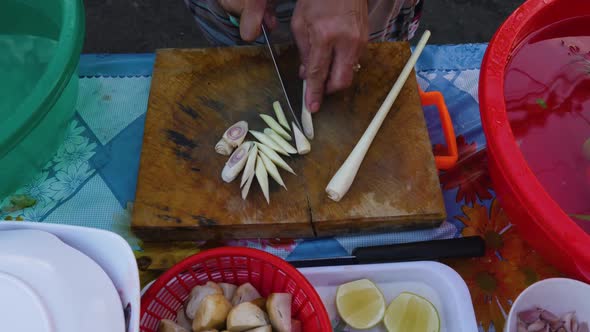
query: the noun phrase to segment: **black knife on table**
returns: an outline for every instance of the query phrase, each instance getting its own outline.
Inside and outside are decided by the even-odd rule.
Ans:
[[[485,241],[479,236],[466,237],[443,240],[436,240],[389,245],[362,247],[354,249],[351,256],[343,256],[313,259],[295,260],[287,261],[292,265],[298,268],[309,267],[350,265],[415,261],[436,260],[447,258],[456,258],[479,257],[484,255],[485,251]]]

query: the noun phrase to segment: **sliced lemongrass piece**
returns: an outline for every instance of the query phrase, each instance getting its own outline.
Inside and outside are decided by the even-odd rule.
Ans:
[[[255,172],[255,164],[258,152],[258,148],[255,144],[249,151],[247,160],[242,177],[240,187],[244,187],[242,186],[247,182],[248,178],[252,176]]]
[[[305,99],[306,89],[306,82],[304,79],[303,84],[303,99],[302,104],[301,123],[303,128],[302,128],[305,135],[309,140],[313,140],[314,136],[314,130],[311,112],[308,109],[306,105]]]
[[[279,101],[275,101],[273,104],[273,108],[275,112],[276,118],[277,116],[278,121],[285,129],[289,131],[291,130],[288,123],[284,113],[281,105]]]
[[[297,154],[297,150],[282,137],[272,129],[271,128],[267,128],[264,130],[264,134],[268,136],[273,140],[282,148],[288,153],[291,154]]]
[[[239,121],[233,125],[228,128],[223,135],[220,141],[216,144],[215,149],[216,152],[223,155],[230,155],[234,148],[238,147],[244,140],[248,132],[248,123],[245,121]]]
[[[283,181],[277,168],[273,162],[263,153],[262,152],[259,156],[261,160],[262,160],[267,171],[274,180],[280,185],[287,190],[287,189]]]
[[[291,140],[292,138],[291,137],[286,130],[283,129],[279,123],[275,121],[272,117],[265,114],[260,114],[260,117],[265,121],[267,125],[281,136],[287,140]]]
[[[263,193],[268,205],[270,202],[269,195],[268,174],[263,162],[260,157],[260,156],[257,157],[256,166],[256,177],[259,184],[263,192]]]
[[[305,136],[301,131],[296,125],[295,123],[292,123],[294,136],[297,149],[297,152],[301,155],[303,155],[309,153],[311,149],[310,143]]]
[[[255,173],[252,173],[248,178],[242,189],[242,197],[244,201],[247,197],[248,193],[252,183],[255,176]]]
[[[289,154],[283,149],[273,140],[269,137],[263,133],[257,131],[251,130],[250,129],[250,133],[259,141],[263,144],[283,155],[288,156]]]
[[[259,152],[266,155],[274,163],[281,168],[295,175],[296,175],[292,168],[273,150],[267,146],[263,145],[265,144],[256,143],[257,147],[259,148]]]
[[[228,183],[233,181],[243,169],[246,163],[249,150],[252,146],[252,142],[246,142],[238,147],[231,155],[222,172],[222,179]]]

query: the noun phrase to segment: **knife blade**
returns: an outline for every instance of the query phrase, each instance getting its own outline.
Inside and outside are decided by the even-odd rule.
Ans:
[[[303,129],[298,118],[295,114],[288,94],[286,90],[284,81],[277,62],[278,55],[277,54],[271,43],[265,24],[263,23],[261,26],[265,41],[268,48],[274,65],[275,71],[277,75],[289,110],[294,120],[294,122],[301,131],[303,131]]]
[[[483,256],[485,252],[485,241],[479,236],[466,237],[443,240],[436,240],[389,245],[380,246],[362,247],[354,249],[351,256],[345,256],[325,258],[296,260],[288,261],[290,264],[298,268],[307,267],[350,265],[415,261],[430,260],[437,260],[445,258],[455,258],[478,257]]]

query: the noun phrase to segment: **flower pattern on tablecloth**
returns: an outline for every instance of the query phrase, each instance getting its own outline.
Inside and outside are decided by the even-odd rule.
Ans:
[[[486,240],[486,255],[480,258],[447,260],[446,263],[458,271],[469,287],[477,319],[484,331],[490,331],[493,325],[495,331],[502,331],[506,317],[512,303],[521,291],[533,283],[544,278],[559,276],[558,272],[544,261],[538,254],[528,247],[518,235],[504,211],[500,206],[497,200],[493,199],[489,207],[475,203],[471,206],[466,205],[462,207],[464,215],[455,217],[466,225],[461,234],[467,236],[480,235]]]
[[[59,171],[55,175],[56,181],[51,185],[51,189],[55,191],[55,199],[62,199],[66,198],[75,192],[93,172],[89,166],[88,160],[80,162],[78,159],[73,161]]]
[[[27,195],[37,200],[37,204],[47,203],[53,196],[54,192],[51,188],[52,184],[56,182],[56,178],[48,178],[50,172],[46,171],[42,171],[36,175],[30,183],[26,185],[21,189],[20,194]]]
[[[97,144],[93,142],[94,138],[87,131],[86,126],[75,118],[68,127],[64,141],[51,161],[27,184],[16,191],[13,195],[27,195],[37,200],[36,204],[23,210],[0,214],[0,219],[5,219],[9,216],[13,218],[17,216],[23,216],[26,220],[41,221],[56,207],[68,200],[72,195],[80,189],[83,185],[96,171],[89,164],[89,159],[94,155]],[[7,205],[12,195],[2,201],[0,206]]]
[[[79,136],[69,137],[70,139],[62,144],[53,160],[55,164],[54,168],[57,172],[71,166],[86,162],[94,155],[94,151],[96,148],[96,143],[90,143],[88,138]]]
[[[468,143],[463,135],[457,136],[457,143],[459,155],[459,159],[456,166],[452,169],[441,173],[440,180],[444,190],[449,190],[454,188],[458,188],[456,199],[456,203],[464,202],[472,205],[479,200],[488,200],[492,198],[491,187],[491,180],[488,172],[486,150],[482,149],[478,150],[476,142]],[[445,153],[446,148],[438,143],[433,150],[437,154]]]

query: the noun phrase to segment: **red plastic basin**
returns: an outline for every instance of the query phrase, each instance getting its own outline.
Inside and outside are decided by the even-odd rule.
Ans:
[[[551,24],[570,18],[590,15],[590,0],[529,0],[514,12],[498,30],[489,45],[481,68],[479,93],[482,122],[487,141],[490,170],[495,189],[502,205],[521,235],[532,247],[563,272],[590,283],[590,235],[571,219],[555,200],[548,193],[532,171],[516,142],[507,113],[504,90],[505,84],[506,68],[517,46],[530,34]]]

